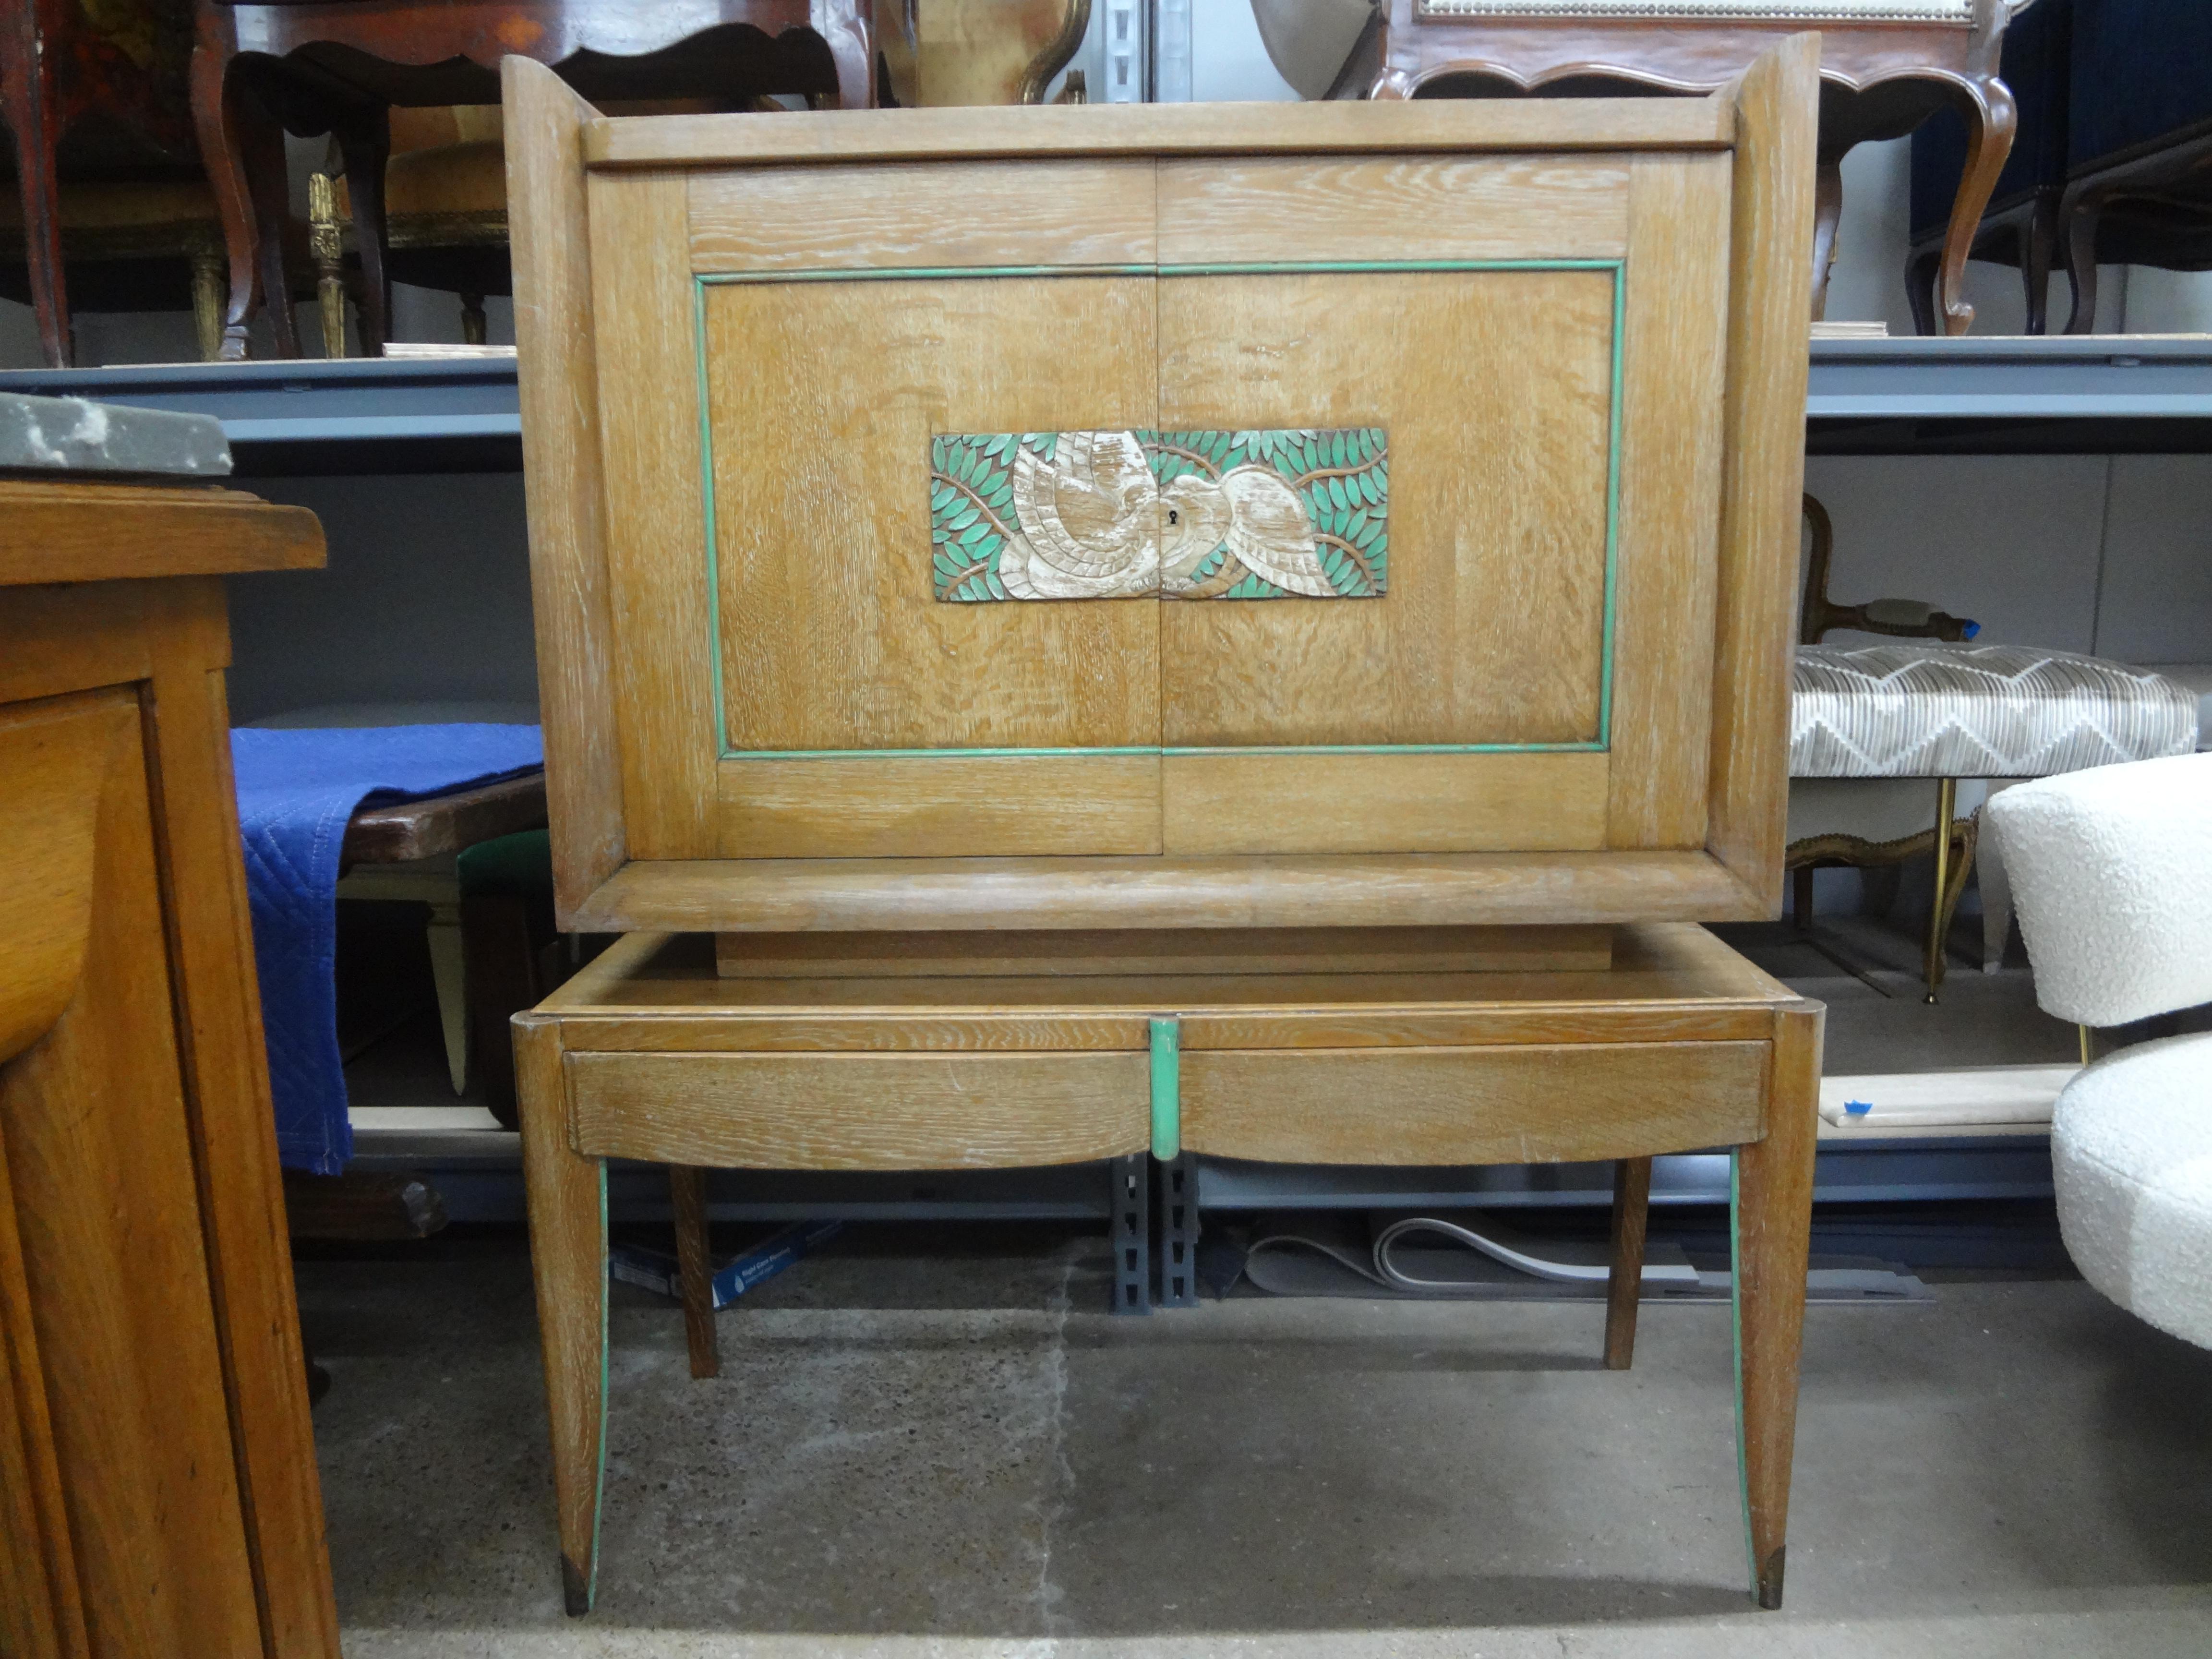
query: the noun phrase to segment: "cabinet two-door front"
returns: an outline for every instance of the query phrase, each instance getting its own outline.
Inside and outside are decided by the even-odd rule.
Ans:
[[[630,856],[650,859],[1692,849],[1705,842],[1730,177],[1726,152],[917,160],[592,174],[589,183],[617,709]]]

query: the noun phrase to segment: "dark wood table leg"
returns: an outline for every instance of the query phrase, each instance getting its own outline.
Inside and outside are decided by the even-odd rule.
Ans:
[[[2037,198],[2020,231],[2022,279],[2025,291],[2025,327],[2028,335],[2047,334],[2050,280],[2057,250],[2056,205],[2047,195]]]
[[[2014,97],[2004,82],[1992,76],[1957,84],[1953,89],[1969,134],[1967,161],[1948,228],[1938,280],[1938,309],[1946,334],[1955,337],[1968,332],[1975,311],[1963,296],[1965,271],[1982,219],[2013,145],[2017,119]]]
[[[669,1175],[681,1288],[691,1375],[696,1380],[719,1376],[719,1357],[711,1279],[713,1273],[705,1194],[705,1170],[693,1165],[670,1165]]]
[[[1917,336],[1935,336],[1940,331],[1936,319],[1937,301],[1936,290],[1941,270],[1942,249],[1938,246],[1920,250],[1909,256],[1905,271],[1905,288]]]
[[[1622,1370],[1631,1369],[1635,1343],[1642,1274],[1644,1261],[1652,1164],[1649,1157],[1617,1160],[1614,1164],[1611,1239],[1604,1358],[1607,1369]]]
[[[1733,1290],[1735,1299],[1740,1453],[1753,1593],[1760,1607],[1778,1609],[1783,1600],[1787,1520],[1805,1303],[1824,1009],[1808,1002],[1778,1014],[1765,1139],[1738,1147],[1735,1156]]]
[[[1840,155],[1832,159],[1823,157],[1816,170],[1815,216],[1813,255],[1812,319],[1820,321],[1825,315],[1828,283],[1837,252],[1837,235],[1843,201]]]
[[[337,112],[332,129],[343,155],[362,273],[360,319],[362,355],[380,357],[389,334],[391,289],[387,262],[388,233],[385,211],[386,171],[391,148],[389,108],[380,104],[363,104]]]
[[[56,154],[60,135],[57,108],[49,89],[36,85],[41,69],[11,52],[11,61],[0,67],[0,112],[15,145],[27,247],[29,289],[42,350],[49,368],[67,368],[73,362],[73,341],[63,257]]]

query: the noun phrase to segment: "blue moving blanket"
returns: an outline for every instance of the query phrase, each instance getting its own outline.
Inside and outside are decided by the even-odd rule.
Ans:
[[[353,1145],[336,1022],[334,964],[336,886],[346,823],[366,799],[398,800],[451,793],[543,764],[543,738],[538,726],[445,724],[332,729],[234,729],[232,741],[255,949],[281,1162],[319,1175],[342,1172]]]

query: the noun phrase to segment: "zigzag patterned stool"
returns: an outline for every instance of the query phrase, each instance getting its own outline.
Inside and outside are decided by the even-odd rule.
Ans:
[[[1893,838],[1821,830],[1825,792],[1793,787],[1788,866],[1797,872],[1800,916],[1809,916],[1810,872],[1818,866],[1902,861],[1934,848],[1938,866],[1924,963],[1929,1002],[1936,1002],[1945,968],[1942,944],[1974,858],[1978,817],[1956,817],[1956,786],[1960,778],[2015,780],[2190,752],[2197,745],[2198,695],[2154,672],[2092,657],[2023,647],[1900,642],[1865,647],[1800,646],[1794,672],[1790,762],[1791,779],[1932,779],[1938,787],[1935,827],[1918,829],[1919,809],[1908,807]],[[1851,811],[1856,830],[1868,828],[1863,801]]]

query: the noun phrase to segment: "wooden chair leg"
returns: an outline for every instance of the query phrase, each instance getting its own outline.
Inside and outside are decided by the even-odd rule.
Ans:
[[[463,340],[464,343],[475,346],[485,345],[488,341],[488,319],[483,295],[463,290],[459,295]]]
[[[1647,1157],[1617,1160],[1614,1164],[1610,1261],[1604,1351],[1605,1365],[1611,1370],[1627,1370],[1632,1364],[1647,1231],[1652,1159]]]
[[[2047,196],[2037,200],[2021,232],[2021,269],[2025,301],[2025,331],[2031,336],[2047,334],[2050,281],[2057,248],[2056,207]]]
[[[1837,250],[1837,237],[1843,203],[1843,188],[1839,158],[1823,158],[1816,171],[1815,213],[1811,319],[1817,321],[1824,319],[1829,281]]]
[[[386,170],[391,147],[388,106],[366,104],[343,111],[334,128],[346,175],[362,280],[358,325],[362,356],[380,357],[390,331],[391,285],[387,264],[388,232],[385,212]]]
[[[574,1152],[568,1142],[561,1037],[557,1023],[525,1018],[514,1024],[518,1085],[534,1276],[549,1406],[562,1582],[566,1609],[572,1616],[590,1612],[595,1592],[599,1517],[605,1475],[607,1260],[605,1164]]]
[[[705,1194],[705,1170],[696,1166],[670,1165],[669,1175],[682,1297],[691,1375],[696,1380],[719,1376],[719,1357],[712,1285],[712,1267]]]
[[[1946,778],[1939,781],[1934,848],[1935,869],[1929,932],[1924,948],[1925,1004],[1937,1004],[1947,963],[1947,936],[1952,906],[1946,901],[1953,883],[1953,821],[1955,816],[1956,780]]]
[[[1807,1002],[1778,1013],[1766,1138],[1739,1147],[1735,1155],[1733,1296],[1735,1302],[1740,1455],[1753,1589],[1760,1607],[1778,1609],[1783,1601],[1786,1530],[1805,1301],[1824,1010]]]
[[[2075,196],[2063,200],[2059,216],[2064,242],[2066,266],[2072,289],[2072,302],[2064,332],[2071,336],[2094,332],[2099,276],[2097,246],[2101,204]]]
[[[2017,122],[2016,107],[2010,89],[1992,74],[1953,87],[1970,136],[1967,160],[1948,227],[1938,282],[1938,312],[1945,333],[1954,337],[1966,334],[1973,321],[1974,309],[1963,297],[1966,268],[1995,185],[2012,149]]]
[[[0,112],[15,144],[26,247],[28,287],[42,350],[49,368],[67,368],[73,362],[74,346],[62,243],[56,151],[61,135],[50,66],[25,64],[20,74],[0,77]]]

